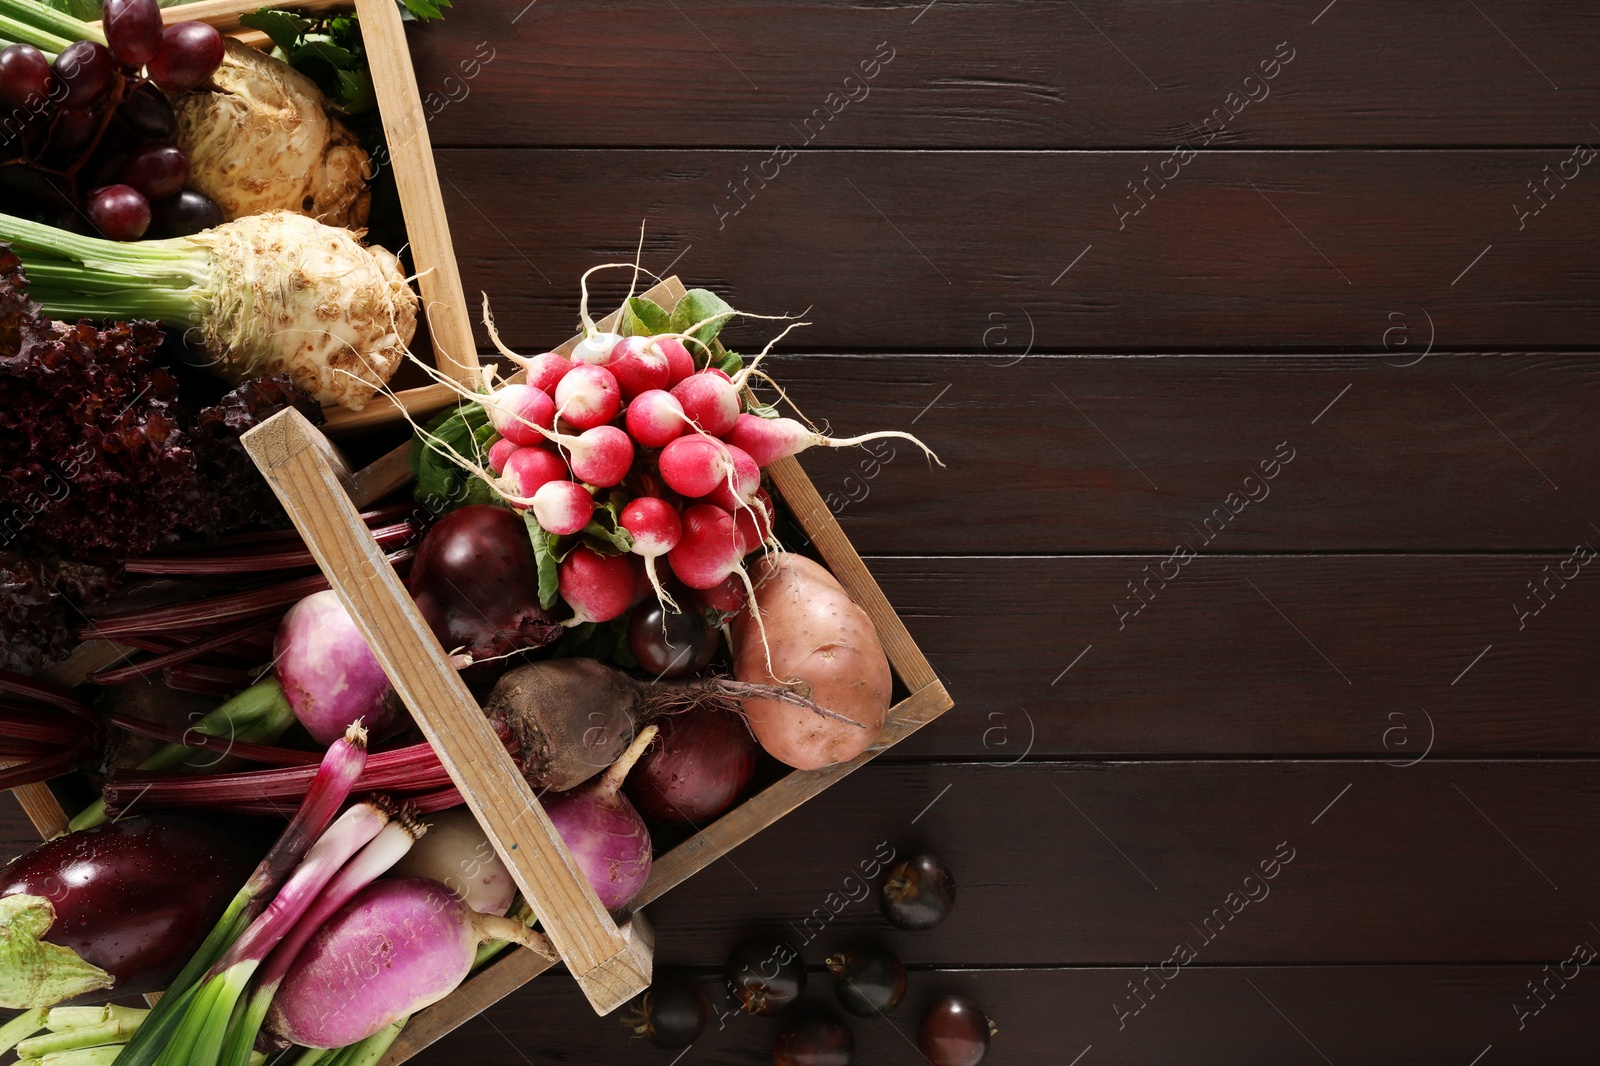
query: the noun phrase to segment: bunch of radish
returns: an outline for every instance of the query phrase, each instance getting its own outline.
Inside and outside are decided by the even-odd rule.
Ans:
[[[753,593],[742,561],[756,550],[782,550],[772,536],[775,511],[762,482],[762,468],[813,446],[851,446],[887,435],[920,442],[900,431],[884,431],[847,439],[829,438],[761,403],[750,389],[765,350],[747,365],[715,339],[725,323],[740,314],[707,290],[691,290],[670,310],[638,296],[626,301],[617,333],[599,328],[588,315],[585,285],[582,335],[569,352],[522,356],[501,345],[485,305],[485,322],[497,347],[522,372],[480,394],[462,394],[480,404],[492,431],[472,439],[480,455],[468,455],[436,435],[424,438],[427,446],[486,481],[496,496],[524,515],[540,564],[542,605],[549,609],[558,597],[572,610],[566,625],[616,620],[651,592],[671,610],[680,610],[668,587],[667,573],[694,594],[696,606],[730,611]]]

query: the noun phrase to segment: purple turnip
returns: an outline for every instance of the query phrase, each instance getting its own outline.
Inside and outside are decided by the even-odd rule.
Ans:
[[[399,703],[386,697],[391,689],[388,678],[335,591],[324,590],[295,603],[279,625],[274,642],[274,670],[296,718],[322,747],[338,739],[353,722],[360,720],[374,740],[386,736],[395,724]]]
[[[544,808],[578,865],[608,911],[616,911],[630,903],[648,877],[652,861],[652,841],[641,816],[621,790],[628,772],[657,734],[657,726],[647,725],[601,778],[581,788],[545,797]]]
[[[309,1048],[336,1048],[359,1042],[407,1015],[435,1003],[456,988],[470,971],[478,944],[491,939],[512,940],[553,958],[546,939],[512,919],[476,913],[440,883],[420,877],[374,881],[342,906],[300,951],[271,1004],[266,1025],[279,1038]]]

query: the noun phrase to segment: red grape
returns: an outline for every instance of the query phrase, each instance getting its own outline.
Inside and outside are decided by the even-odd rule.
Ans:
[[[209,79],[223,60],[225,46],[222,36],[216,29],[204,23],[187,21],[170,25],[163,31],[160,49],[147,64],[147,73],[157,86],[169,92],[187,91],[199,87]]]
[[[90,221],[103,236],[111,240],[128,241],[136,240],[143,236],[151,221],[151,206],[142,194],[128,185],[109,185],[88,193],[85,204]]]
[[[40,110],[48,99],[52,78],[50,63],[39,49],[27,44],[12,44],[0,51],[0,109],[11,110],[26,108]]]
[[[142,66],[154,57],[161,45],[163,24],[159,6],[156,0],[104,0],[102,22],[109,47],[116,60],[125,66],[134,67]]]
[[[104,144],[98,147],[92,160],[80,173],[80,182],[84,187],[95,188],[116,183],[122,166],[126,158],[126,153],[118,150],[108,150]]]
[[[198,192],[185,190],[152,205],[153,225],[159,236],[168,237],[187,236],[219,225],[224,221],[221,209],[211,200]]]
[[[190,163],[186,154],[177,146],[169,143],[149,142],[135,149],[129,154],[120,171],[120,178],[123,183],[133,187],[151,200],[160,200],[174,195],[183,188],[189,177]]]
[[[117,76],[116,64],[107,47],[92,41],[79,41],[70,45],[58,55],[53,65],[53,72],[67,88],[60,101],[61,107],[82,108],[98,100],[110,90]]]
[[[153,85],[147,82],[142,84],[119,106],[117,114],[132,131],[146,138],[154,140],[170,140],[176,131],[176,118],[171,102]]]
[[[70,155],[78,153],[92,141],[101,121],[101,113],[93,107],[75,108],[62,107],[56,112],[50,136],[50,144],[56,151]]]

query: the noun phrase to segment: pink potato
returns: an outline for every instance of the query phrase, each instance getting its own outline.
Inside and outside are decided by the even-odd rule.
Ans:
[[[753,732],[765,750],[792,768],[810,770],[848,761],[869,747],[881,731],[891,702],[892,680],[889,664],[871,620],[825,568],[802,556],[787,553],[761,558],[752,569],[756,606],[765,625],[766,642],[748,611],[735,618],[732,629],[736,676],[740,681],[770,683],[802,680],[810,684],[810,698],[823,707],[860,723],[859,728],[790,704],[761,699],[745,700],[743,706]]]

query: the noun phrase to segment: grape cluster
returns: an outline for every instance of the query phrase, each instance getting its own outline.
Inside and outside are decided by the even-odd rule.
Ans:
[[[102,15],[107,44],[84,40],[73,43],[52,60],[30,44],[12,44],[0,51],[0,195],[26,212],[70,230],[93,232],[110,239],[127,241],[149,236],[179,236],[197,232],[223,221],[216,203],[185,187],[191,170],[188,156],[172,142],[177,119],[167,95],[202,87],[223,60],[224,40],[215,28],[195,21],[164,26],[157,0],[105,0]]]

